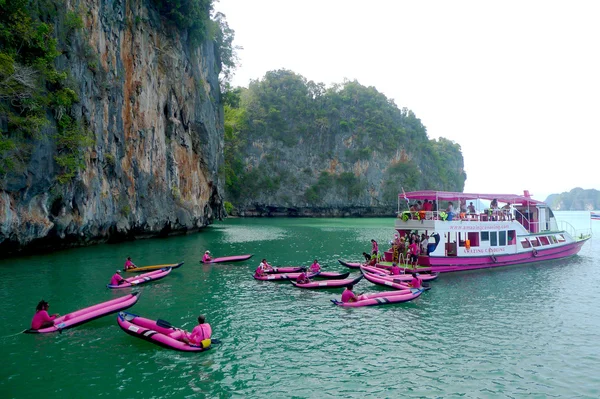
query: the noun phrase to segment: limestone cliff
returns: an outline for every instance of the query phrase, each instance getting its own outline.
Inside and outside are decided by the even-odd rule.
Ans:
[[[551,194],[545,201],[552,209],[560,211],[591,211],[600,209],[600,191],[593,189],[584,189],[577,187],[568,192],[564,192],[560,194]]]
[[[221,66],[213,41],[206,39],[198,45],[191,45],[188,37],[163,18],[152,0],[74,0],[65,2],[66,8],[81,16],[83,28],[71,34],[62,54],[57,60],[58,68],[67,71],[78,95],[78,102],[68,111],[86,128],[92,139],[84,157],[84,165],[72,180],[64,184],[57,183],[58,166],[55,161],[56,143],[50,138],[33,142],[30,159],[24,172],[10,177],[0,192],[0,248],[2,255],[27,249],[57,247],[138,237],[172,234],[195,230],[222,216],[222,182],[218,172],[223,162],[223,116],[218,77]],[[55,123],[47,128],[48,138],[56,127]],[[60,21],[55,21],[55,29],[61,30]]]

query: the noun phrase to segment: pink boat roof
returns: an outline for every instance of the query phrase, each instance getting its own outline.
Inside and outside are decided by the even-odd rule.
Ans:
[[[425,199],[432,200],[454,201],[463,200],[477,200],[475,199],[491,200],[495,199],[500,202],[514,204],[531,205],[540,204],[544,204],[544,202],[535,200],[529,195],[528,191],[524,191],[524,195],[506,194],[492,194],[470,193],[452,192],[428,190],[421,191],[414,191],[399,194],[399,199],[404,200],[406,198],[410,200],[421,200]]]

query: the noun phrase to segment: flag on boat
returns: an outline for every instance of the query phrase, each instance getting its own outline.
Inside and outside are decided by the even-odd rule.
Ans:
[[[591,212],[591,219],[594,220],[600,220],[600,212]]]
[[[402,190],[403,198],[406,200],[407,204],[409,203],[409,199],[407,197],[403,187],[402,186]]]

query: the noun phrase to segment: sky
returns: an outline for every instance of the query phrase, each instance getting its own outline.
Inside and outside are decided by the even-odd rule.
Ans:
[[[411,109],[426,128],[429,139],[443,137],[461,145],[467,177],[464,192],[521,194],[527,189],[537,200],[545,200],[549,194],[567,192],[576,187],[600,190],[600,22],[600,0],[553,1],[519,0],[488,1],[392,0],[218,0],[214,8],[225,15],[229,25],[235,32],[234,44],[243,48],[237,52],[241,60],[231,84],[247,87],[250,80],[262,79],[268,70],[287,69],[315,82],[331,84],[353,79],[365,86],[372,86],[395,102],[398,107]]]

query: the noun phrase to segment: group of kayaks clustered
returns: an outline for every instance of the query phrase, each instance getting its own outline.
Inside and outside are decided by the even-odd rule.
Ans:
[[[334,299],[330,300],[336,305],[343,307],[357,307],[399,303],[410,301],[418,297],[426,290],[430,288],[425,282],[434,280],[439,276],[435,273],[431,274],[404,274],[403,270],[396,264],[390,266],[377,263],[371,266],[365,264],[348,262],[339,260],[340,264],[350,268],[360,270],[361,274],[356,277],[349,277],[351,272],[341,273],[323,271],[317,260],[308,268],[300,266],[278,267],[271,267],[264,258],[252,277],[258,280],[265,281],[274,281],[289,280],[295,287],[308,289],[337,288],[345,288],[341,300]],[[352,291],[354,285],[360,281],[363,277],[371,283],[388,288],[385,292],[367,293],[356,296]]]
[[[317,261],[307,268],[300,266],[272,267],[264,260],[254,274],[255,279],[265,281],[276,281],[289,280],[295,287],[312,289],[325,288],[345,288],[349,290],[364,277],[370,282],[391,289],[383,292],[355,295],[349,300],[347,295],[342,295],[342,300],[331,299],[335,305],[346,307],[359,307],[406,302],[416,298],[430,287],[420,282],[434,280],[438,274],[421,274],[417,276],[409,274],[401,274],[398,266],[375,265],[371,266],[339,260],[342,265],[354,269],[359,269],[361,273],[357,278],[349,278],[350,272],[342,273],[322,271]],[[128,334],[170,349],[191,352],[199,352],[209,349],[216,340],[204,339],[197,343],[189,341],[189,333],[162,319],[152,320],[124,311],[134,305],[139,297],[138,292],[133,292],[127,295],[82,309],[54,318],[50,324],[38,329],[31,328],[22,332],[27,333],[47,333],[58,332],[118,312],[117,321],[121,329]],[[116,289],[133,287],[163,278],[173,270],[182,266],[184,262],[174,264],[156,265],[124,269],[128,272],[145,273],[123,279],[117,284],[114,278],[106,287]],[[249,259],[253,255],[242,255],[211,258],[208,251],[201,262],[209,264],[241,261]],[[46,312],[48,303],[41,301],[46,305],[42,311]],[[414,284],[417,277],[418,284]]]
[[[123,311],[135,305],[139,298],[139,292],[133,292],[124,296],[88,307],[60,316],[55,315],[51,316],[47,314],[48,302],[41,301],[32,322],[32,327],[22,332],[27,333],[46,333],[59,332],[99,318],[118,312],[117,321],[122,330],[131,335],[170,349],[189,352],[199,352],[209,349],[213,343],[217,344],[218,340],[210,339],[211,332],[210,326],[199,319],[201,335],[197,341],[193,340],[194,334],[176,327],[162,319],[153,320]],[[117,272],[107,287],[111,289],[129,288],[164,278],[174,269],[181,267],[184,263],[157,265],[138,267],[132,264],[129,257],[124,268],[124,272],[145,273],[123,279],[118,277],[122,271]],[[252,255],[242,255],[229,257],[215,258],[205,263],[214,263],[238,261],[249,259]],[[35,324],[41,325],[39,328],[33,328]],[[128,268],[128,264],[134,267]]]

